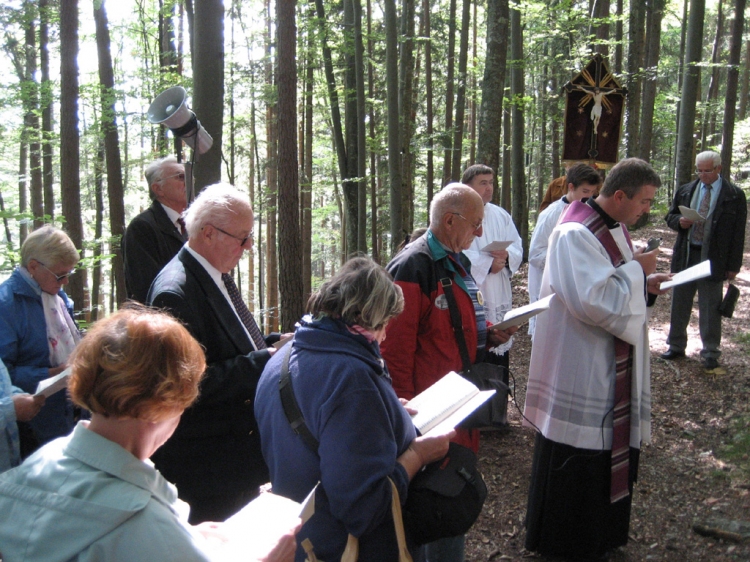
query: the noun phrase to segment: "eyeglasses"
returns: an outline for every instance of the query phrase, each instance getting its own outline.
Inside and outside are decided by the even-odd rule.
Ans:
[[[75,269],[61,275],[58,275],[53,272],[45,265],[37,260],[36,260],[39,264],[51,274],[55,277],[57,283],[60,283],[75,273]]]
[[[483,220],[481,220],[477,223],[476,224],[472,224],[469,220],[460,213],[456,212],[451,212],[451,214],[455,215],[470,223],[470,224],[475,232],[476,231],[483,227]]]
[[[161,181],[167,181],[165,180],[176,178],[184,182],[186,177],[184,171],[180,173],[176,174],[162,179]]]
[[[697,175],[713,173],[711,172],[715,171],[716,167],[713,167],[712,169],[706,170],[695,169],[695,174]]]
[[[236,236],[214,225],[209,225],[211,226],[220,232],[240,242],[240,246],[244,246],[248,240],[253,239],[253,231],[251,230],[249,234],[243,238]]]

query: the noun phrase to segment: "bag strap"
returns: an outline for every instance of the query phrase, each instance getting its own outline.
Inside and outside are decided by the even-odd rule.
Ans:
[[[462,360],[463,370],[467,373],[470,369],[472,364],[470,360],[467,346],[463,330],[462,322],[453,290],[453,281],[448,277],[440,278],[440,283],[443,288],[447,301],[454,333]]]
[[[317,453],[319,446],[319,441],[313,436],[308,427],[302,414],[294,394],[289,368],[289,362],[294,340],[292,339],[285,347],[287,347],[284,359],[282,363],[281,373],[279,381],[279,390],[282,404],[286,418],[295,434],[299,435],[305,443],[312,451]]]
[[[399,553],[399,562],[413,562],[413,559],[408,550],[403,522],[402,512],[398,489],[393,481],[389,476],[389,482],[391,486],[392,498],[392,518],[394,523]],[[358,557],[359,549],[358,539],[350,534],[348,537],[346,548],[341,558],[341,562],[356,562]]]

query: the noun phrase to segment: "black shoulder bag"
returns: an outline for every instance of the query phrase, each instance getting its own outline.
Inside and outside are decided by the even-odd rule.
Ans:
[[[476,466],[476,457],[471,450],[455,443],[450,443],[449,451],[445,458],[425,466],[410,482],[407,499],[402,511],[405,530],[408,537],[414,544],[423,544],[443,538],[465,534],[480,515],[487,493],[486,485]],[[317,453],[320,444],[307,426],[294,395],[289,368],[289,359],[292,347],[291,342],[286,349],[279,381],[279,389],[285,414],[293,431],[300,436],[308,447]],[[395,494],[394,501],[399,497]]]
[[[507,424],[507,411],[509,388],[503,381],[503,370],[501,366],[483,362],[471,364],[466,343],[460,314],[453,290],[453,282],[448,276],[440,279],[448,305],[455,337],[462,360],[463,370],[461,374],[481,390],[496,390],[495,394],[459,425],[465,429],[474,429],[498,426],[503,426]]]

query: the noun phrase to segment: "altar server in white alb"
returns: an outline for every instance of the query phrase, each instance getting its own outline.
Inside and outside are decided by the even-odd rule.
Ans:
[[[634,248],[626,227],[635,223],[642,214],[648,212],[661,180],[649,164],[633,157],[616,164],[607,177],[598,198],[570,204],[551,235],[539,298],[555,293],[550,309],[538,317],[531,358],[525,410],[526,424],[537,429],[527,514],[526,549],[548,555],[595,560],[628,541],[631,497],[636,478],[641,444],[650,441],[650,374],[647,320],[661,282],[670,278],[670,274],[655,274],[657,250],[645,253],[642,247]]]
[[[471,262],[472,267],[471,272],[481,293],[487,320],[493,324],[501,322],[506,314],[512,307],[512,292],[510,280],[521,264],[523,255],[522,241],[509,213],[491,202],[494,188],[494,173],[491,167],[481,164],[474,164],[465,170],[462,177],[462,183],[471,187],[481,196],[484,203],[484,218],[482,235],[475,238],[469,250],[464,252]],[[508,384],[509,351],[513,342],[512,337],[508,342],[490,349],[483,361],[504,366],[504,382]],[[481,252],[482,248],[495,241],[511,242],[507,249],[490,252]]]
[[[567,185],[567,193],[560,199],[552,203],[539,214],[533,233],[529,249],[528,291],[530,304],[538,300],[542,277],[546,261],[549,237],[567,206],[574,201],[584,201],[598,191],[601,183],[601,177],[596,169],[586,164],[580,163],[572,166],[568,169],[565,180]],[[532,317],[529,322],[529,333],[533,338],[536,317]]]

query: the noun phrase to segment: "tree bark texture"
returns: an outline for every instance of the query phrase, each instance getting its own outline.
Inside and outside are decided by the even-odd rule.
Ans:
[[[727,178],[731,178],[732,155],[738,86],[739,78],[739,66],[743,41],[744,17],[746,5],[746,0],[735,0],[734,12],[735,16],[732,26],[728,64],[729,66],[727,78],[722,135],[722,174]]]

